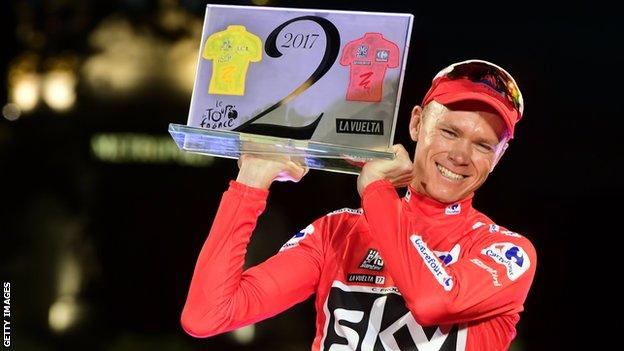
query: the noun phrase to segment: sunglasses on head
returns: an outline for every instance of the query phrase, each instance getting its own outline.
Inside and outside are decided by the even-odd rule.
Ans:
[[[513,77],[502,68],[489,62],[478,60],[470,60],[454,64],[444,69],[437,74],[434,79],[441,77],[445,77],[450,80],[461,79],[467,79],[473,82],[483,84],[490,87],[502,96],[514,106],[521,116],[524,109],[524,105],[522,95]]]

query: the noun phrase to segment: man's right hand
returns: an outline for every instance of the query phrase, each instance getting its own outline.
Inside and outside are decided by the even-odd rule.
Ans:
[[[401,144],[394,144],[391,149],[395,155],[394,160],[385,160],[381,159],[368,162],[364,165],[357,181],[357,190],[361,197],[365,188],[371,183],[380,179],[385,179],[389,181],[396,187],[402,187],[406,186],[412,182],[414,177],[414,167],[408,153]]]
[[[242,154],[238,161],[239,171],[236,181],[249,186],[262,189],[268,189],[273,181],[290,181],[297,182],[302,179],[304,175],[308,173],[308,168],[301,166],[293,161],[287,156],[272,156],[253,154]]]

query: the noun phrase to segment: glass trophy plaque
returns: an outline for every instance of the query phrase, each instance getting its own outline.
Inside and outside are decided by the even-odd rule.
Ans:
[[[243,153],[288,156],[294,161],[314,169],[357,174],[364,162],[375,159],[393,159],[395,154],[388,152],[393,140],[413,19],[411,14],[313,10],[241,6],[207,5],[196,74],[187,125],[171,124],[168,130],[182,151],[236,159]]]

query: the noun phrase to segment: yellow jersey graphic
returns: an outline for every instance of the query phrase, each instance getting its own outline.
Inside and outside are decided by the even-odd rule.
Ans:
[[[209,94],[236,95],[242,96],[245,92],[245,83],[249,62],[259,62],[262,58],[262,43],[259,37],[247,31],[245,27],[241,25],[229,25],[226,30],[211,34],[206,41],[203,52],[202,57],[208,60],[213,60],[213,67],[211,79],[208,91]]]

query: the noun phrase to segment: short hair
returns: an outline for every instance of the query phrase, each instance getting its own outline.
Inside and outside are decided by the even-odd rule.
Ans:
[[[450,111],[447,107],[441,104],[434,100],[432,100],[432,101],[428,103],[423,107],[422,113],[422,117],[423,121],[426,117],[430,115],[434,116],[438,116]]]

